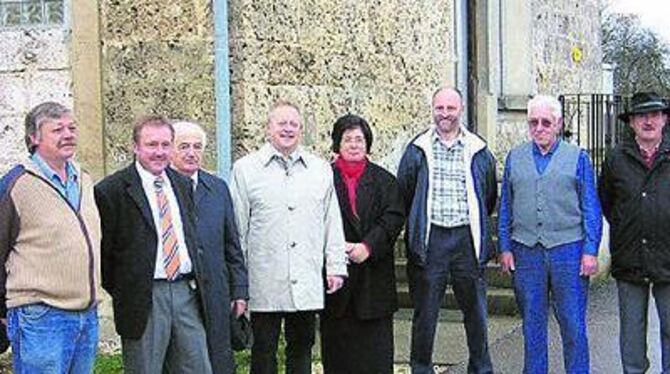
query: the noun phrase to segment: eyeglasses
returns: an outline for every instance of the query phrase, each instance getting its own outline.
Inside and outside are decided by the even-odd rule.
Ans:
[[[191,151],[198,152],[202,152],[205,146],[201,143],[180,143],[177,148],[178,153],[179,152],[183,152],[183,153],[193,150]]]

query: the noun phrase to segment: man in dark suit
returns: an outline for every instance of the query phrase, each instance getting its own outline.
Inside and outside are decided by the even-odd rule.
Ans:
[[[209,307],[205,320],[209,354],[213,372],[219,374],[231,374],[235,372],[235,368],[231,346],[230,315],[232,311],[237,318],[245,312],[248,295],[247,271],[240,246],[233,208],[228,186],[223,180],[207,172],[201,168],[203,153],[207,143],[206,133],[198,124],[187,122],[178,122],[173,124],[175,135],[175,150],[172,154],[171,163],[176,170],[191,179],[194,186],[194,198],[198,220],[196,226],[199,241],[203,250],[203,264],[202,273],[209,279],[208,286],[203,293],[203,299]]]
[[[174,130],[164,117],[150,116],[140,119],[135,125],[133,131],[135,162],[101,181],[95,188],[96,202],[100,211],[102,226],[101,261],[103,287],[112,295],[116,328],[122,339],[123,360],[126,373],[211,373],[204,323],[200,313],[207,314],[208,306],[202,297],[208,281],[201,270],[203,266],[202,250],[197,245],[192,189],[189,180],[168,168],[170,154],[173,150]]]

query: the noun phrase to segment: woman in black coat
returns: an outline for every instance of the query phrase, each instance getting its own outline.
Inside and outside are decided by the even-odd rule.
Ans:
[[[393,314],[397,309],[397,301],[394,259],[394,245],[404,222],[404,210],[395,177],[381,167],[369,161],[367,157],[372,143],[372,134],[369,126],[365,120],[355,115],[347,115],[337,120],[332,131],[332,149],[337,155],[333,166],[335,186],[341,211],[349,261],[347,279],[342,289],[326,297],[326,303],[321,322],[322,348],[322,358],[325,374],[358,373],[372,374],[393,372]]]

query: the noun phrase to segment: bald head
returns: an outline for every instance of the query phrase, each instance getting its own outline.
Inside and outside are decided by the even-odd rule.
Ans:
[[[450,141],[460,134],[460,123],[463,110],[463,105],[461,95],[457,89],[450,87],[442,87],[434,93],[432,101],[432,109],[433,119],[438,133],[445,141]]]
[[[447,94],[452,95],[456,94],[461,102],[462,102],[462,96],[461,92],[457,88],[448,86],[442,86],[434,91],[432,97],[432,103],[434,103],[436,98],[439,95]]]

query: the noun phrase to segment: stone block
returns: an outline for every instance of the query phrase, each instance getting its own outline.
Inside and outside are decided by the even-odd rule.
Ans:
[[[145,79],[154,80],[162,78],[171,79],[175,76],[190,76],[194,77],[209,76],[214,77],[214,61],[213,42],[209,39],[202,40],[170,40],[166,41],[158,40],[106,47],[104,54],[104,67],[106,74],[106,78],[111,85],[120,80],[135,79]]]
[[[537,92],[556,94],[601,92],[601,70],[602,54],[600,28],[600,24],[592,19],[600,19],[600,2],[596,0],[586,1],[568,1],[557,3],[545,0],[533,0],[532,5],[533,18],[536,22],[533,25],[532,42],[533,46],[534,86]],[[571,54],[574,47],[580,48],[582,55],[582,61],[573,61]]]
[[[105,133],[105,140],[106,158],[108,171],[116,170],[126,165],[132,158],[132,142],[131,135],[133,123],[141,116],[151,113],[164,115],[169,119],[187,120],[199,123],[204,127],[208,135],[210,145],[205,155],[205,167],[212,170],[216,169],[216,151],[214,81],[213,75],[200,76],[182,75],[172,75],[167,80],[165,76],[156,76],[149,79],[130,79],[116,82],[104,91],[105,115],[106,120]]]
[[[13,164],[26,157],[27,153],[24,140],[23,117],[18,115],[4,116],[0,115],[0,149],[3,149],[0,153],[0,175],[4,175],[10,169]]]
[[[70,42],[68,30],[60,28],[26,28],[15,30],[4,30],[0,31],[0,71],[23,71],[29,66],[36,69],[63,69],[69,67],[69,50]]]
[[[345,17],[346,7],[340,2],[334,1],[312,0],[305,0],[301,3],[299,21],[299,43],[305,45],[321,49],[332,49],[341,50],[348,40],[349,31],[345,22]]]
[[[26,110],[29,93],[26,88],[26,79],[25,74],[17,73],[0,73],[0,80],[2,83],[0,89],[0,116],[5,115],[18,115],[22,113]]]
[[[288,84],[301,85],[318,85],[343,86],[347,80],[351,80],[352,72],[360,61],[355,60],[353,56],[347,55],[338,50],[319,47],[311,45],[273,42],[269,41],[251,41],[241,40],[236,42],[232,54],[232,78],[233,83],[246,82],[264,82],[270,85],[284,85]]]
[[[231,5],[229,18],[231,22],[231,32],[235,38],[246,40],[252,39],[294,43],[298,41],[299,29],[299,14],[300,2],[273,0],[256,1],[246,0],[237,0]]]
[[[69,70],[47,70],[35,72],[29,80],[29,108],[45,101],[56,101],[70,108],[73,108],[72,85],[71,74]]]
[[[102,37],[106,42],[119,43],[126,43],[130,41],[147,40],[174,40],[206,37],[213,34],[213,23],[211,2],[204,0],[182,0],[174,1],[169,4],[161,0],[143,0],[139,1],[127,0],[106,0],[101,3],[101,15]]]

